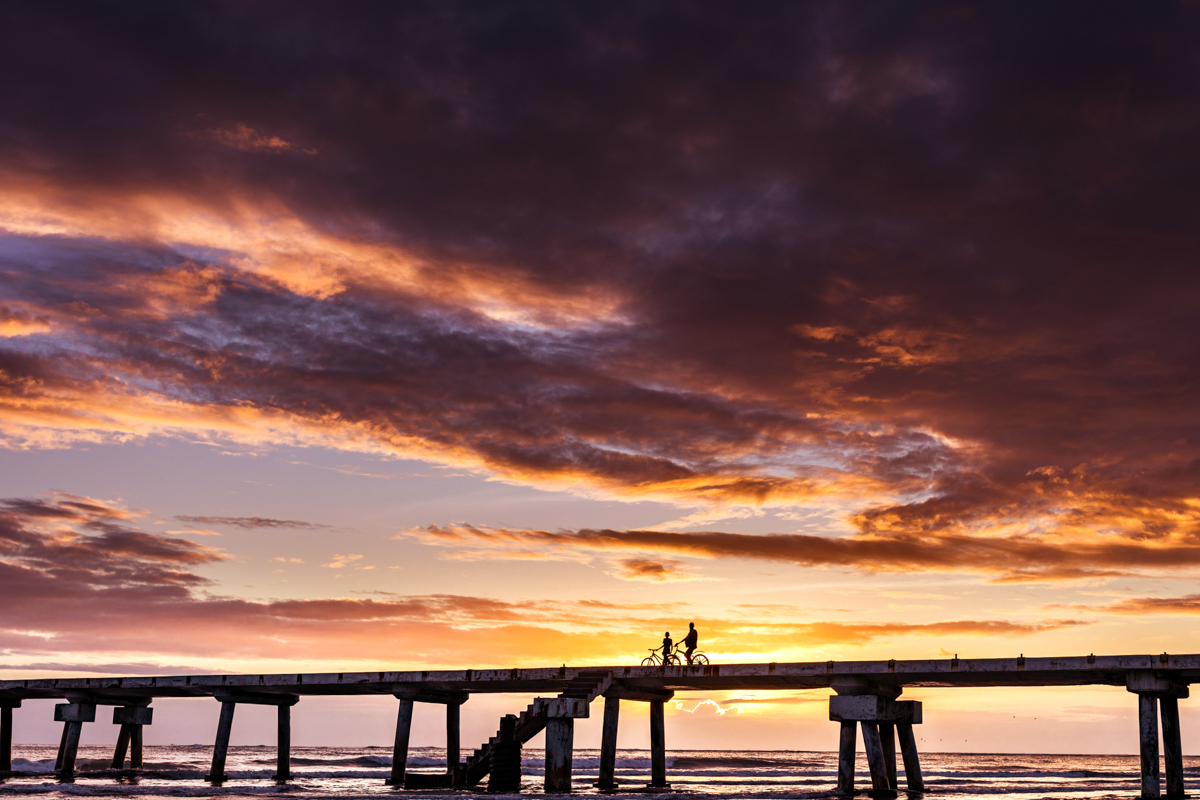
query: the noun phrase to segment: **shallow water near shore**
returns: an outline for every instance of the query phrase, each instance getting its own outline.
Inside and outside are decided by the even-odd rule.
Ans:
[[[143,771],[135,777],[108,769],[111,748],[80,747],[76,782],[61,785],[52,774],[56,748],[49,746],[14,746],[14,776],[0,782],[0,795],[77,796],[198,797],[288,794],[312,798],[446,797],[483,793],[486,784],[471,790],[407,792],[384,785],[391,763],[390,748],[296,747],[292,753],[293,781],[280,786],[270,779],[276,768],[274,747],[230,747],[226,770],[230,779],[218,788],[203,782],[211,756],[211,746],[146,746]],[[928,796],[951,799],[1000,795],[1021,800],[1040,798],[1135,798],[1140,792],[1137,756],[938,754],[921,755]],[[799,798],[835,796],[837,753],[790,751],[708,751],[668,751],[668,778],[675,793],[738,798]],[[642,795],[650,776],[650,751],[624,750],[618,752],[617,779],[622,788],[613,797]],[[574,759],[574,792],[597,796],[598,750],[577,750]],[[542,794],[542,751],[527,747],[523,760],[523,793]],[[445,753],[439,748],[412,748],[408,764],[409,772],[443,772]],[[1188,792],[1200,791],[1200,756],[1184,758]],[[866,763],[859,753],[856,789],[869,789]]]

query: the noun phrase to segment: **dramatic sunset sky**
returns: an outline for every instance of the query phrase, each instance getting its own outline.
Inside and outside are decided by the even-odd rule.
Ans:
[[[1195,3],[487,3],[35,2],[0,5],[0,676],[635,664],[662,635],[695,621],[714,662],[1200,652],[1200,6]],[[1135,701],[1123,689],[906,691],[926,703],[925,750],[1136,751]],[[835,749],[823,693],[686,695],[668,717],[668,745]],[[394,700],[302,701],[295,711],[297,743],[388,743]],[[210,742],[216,702],[162,702],[147,742]],[[519,698],[475,698],[464,707],[464,745],[474,745]],[[18,741],[57,741],[48,703],[17,711]],[[270,741],[271,718],[247,709],[234,742]],[[437,743],[435,711],[418,718],[418,743]],[[84,742],[114,739],[112,726],[95,724]],[[621,746],[647,740],[638,722]]]

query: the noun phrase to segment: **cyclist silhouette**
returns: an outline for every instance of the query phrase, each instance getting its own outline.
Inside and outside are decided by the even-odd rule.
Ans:
[[[683,643],[686,648],[685,656],[686,660],[690,666],[693,662],[693,653],[696,649],[698,644],[698,632],[695,627],[695,623],[689,623],[689,632],[683,641]]]

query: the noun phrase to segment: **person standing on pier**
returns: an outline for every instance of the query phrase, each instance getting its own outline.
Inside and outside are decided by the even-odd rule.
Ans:
[[[670,636],[670,632],[665,632],[662,646],[663,654],[663,658],[660,670],[665,671],[666,666],[669,664],[673,651],[673,641]]]
[[[686,648],[685,656],[688,666],[693,663],[692,655],[698,645],[698,631],[696,630],[694,622],[689,623],[689,632],[683,642]]]

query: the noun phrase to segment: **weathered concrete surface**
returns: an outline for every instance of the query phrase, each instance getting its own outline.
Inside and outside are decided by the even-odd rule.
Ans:
[[[257,696],[277,694],[310,695],[394,694],[407,691],[513,693],[559,692],[582,673],[608,669],[613,675],[612,687],[622,691],[708,691],[726,689],[780,689],[831,688],[838,679],[860,679],[876,685],[913,687],[1126,685],[1129,672],[1149,672],[1176,686],[1200,681],[1200,656],[1175,654],[1038,658],[809,662],[753,664],[714,664],[660,668],[634,666],[384,672],[33,679],[0,681],[0,699],[87,698],[96,703],[126,705],[133,700],[160,697],[200,697],[243,692]]]
[[[898,701],[871,695],[862,695],[854,696],[837,695],[829,697],[829,717],[831,721],[858,721],[921,724],[923,720],[923,710],[921,701]]]

